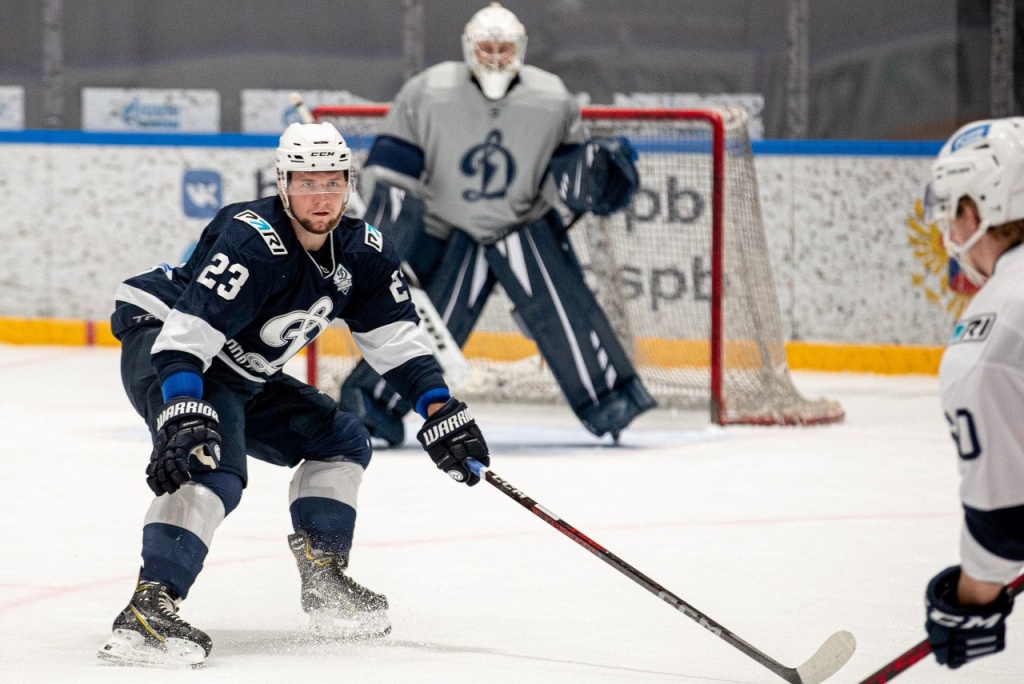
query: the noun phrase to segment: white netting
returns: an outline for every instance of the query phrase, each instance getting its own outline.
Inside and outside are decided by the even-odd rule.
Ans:
[[[778,302],[771,272],[745,115],[739,107],[714,110],[725,124],[721,298],[715,301],[712,275],[713,175],[714,144],[708,112],[618,110],[613,108],[586,108],[583,113],[591,136],[627,136],[639,153],[640,188],[627,210],[603,219],[585,215],[569,232],[592,289],[635,362],[644,383],[660,405],[689,408],[709,403],[713,381],[711,342],[712,307],[721,313],[719,422],[769,423],[829,423],[843,418],[842,408],[828,400],[809,401],[800,396],[789,378]],[[511,303],[498,287],[465,348],[474,373],[458,395],[497,401],[561,401],[561,394],[544,364],[511,317]],[[343,334],[332,330],[318,352],[317,383],[332,395],[355,361],[355,346]],[[317,117],[335,122],[355,151],[356,166],[363,160],[379,124],[379,116],[352,116],[353,108],[318,108]]]

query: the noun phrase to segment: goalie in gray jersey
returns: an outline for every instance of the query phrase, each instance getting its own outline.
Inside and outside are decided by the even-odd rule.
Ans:
[[[635,417],[655,405],[588,286],[556,206],[563,205],[576,214],[608,215],[627,206],[638,184],[634,153],[626,139],[586,139],[578,104],[557,76],[524,64],[526,30],[513,13],[494,2],[471,17],[463,36],[465,62],[443,62],[410,79],[397,95],[365,163],[360,189],[368,207],[364,218],[391,239],[432,300],[458,345],[465,343],[495,285],[500,284],[515,306],[514,316],[535,341],[572,409],[592,434],[617,436]],[[411,407],[366,364],[361,362],[341,386],[341,405],[362,417],[371,434],[396,445],[405,439],[401,418]]]
[[[925,193],[926,219],[940,223],[946,248],[976,285],[983,285],[957,323],[941,363],[939,376],[942,407],[957,451],[962,480],[960,492],[964,513],[960,547],[961,565],[945,569],[929,582],[926,592],[926,626],[937,661],[954,669],[978,657],[1001,651],[1005,646],[1005,618],[1012,610],[1012,596],[1005,586],[1024,569],[1024,421],[1020,415],[1024,399],[1024,236],[1024,117],[974,122],[961,128],[946,142],[932,168],[932,181]]]

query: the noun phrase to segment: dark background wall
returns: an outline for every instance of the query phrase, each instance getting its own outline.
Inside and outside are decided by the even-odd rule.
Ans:
[[[220,92],[222,130],[239,130],[240,91],[245,88],[338,89],[377,101],[389,101],[403,81],[403,0],[238,0],[217,2],[209,0],[63,0],[60,128],[77,128],[81,120],[81,87],[213,88]],[[594,103],[611,103],[615,92],[762,93],[766,137],[785,137],[789,0],[506,0],[527,27],[529,38],[527,61],[560,75],[572,91],[589,93]],[[947,135],[959,122],[988,115],[990,0],[810,0],[810,136],[820,138],[938,138]],[[26,126],[46,127],[42,0],[0,0],[0,84],[26,87]],[[485,3],[481,0],[423,0],[425,64],[461,58],[459,35],[467,19]]]

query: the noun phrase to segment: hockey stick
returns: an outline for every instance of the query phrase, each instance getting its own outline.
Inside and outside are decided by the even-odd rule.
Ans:
[[[403,261],[401,265],[403,273],[409,286],[410,299],[422,322],[422,328],[426,333],[437,361],[442,370],[451,389],[456,390],[468,380],[471,370],[469,364],[428,295],[421,287],[418,279],[407,263]],[[294,91],[289,94],[289,99],[303,123],[316,123],[315,119],[299,92]],[[358,194],[352,191],[350,203],[355,214],[360,218],[365,215],[367,207]]]
[[[885,684],[918,662],[925,658],[933,651],[929,639],[925,639],[920,642],[897,657],[861,682],[859,684]],[[1024,592],[1024,575],[1020,575],[1006,586],[1011,597]]]
[[[795,668],[785,666],[746,642],[718,623],[622,560],[497,475],[487,467],[470,458],[467,464],[474,473],[526,508],[563,534],[618,571],[731,645],[791,684],[819,684],[837,672],[851,657],[856,647],[854,636],[845,630],[835,633],[803,664]]]

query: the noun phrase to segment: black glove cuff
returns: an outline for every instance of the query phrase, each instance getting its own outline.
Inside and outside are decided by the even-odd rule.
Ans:
[[[998,597],[991,603],[981,606],[976,605],[964,606],[958,600],[957,591],[962,569],[960,565],[950,567],[940,572],[929,582],[926,592],[926,598],[929,608],[934,608],[946,613],[957,616],[963,616],[970,615],[984,617],[1001,614],[1005,617],[1012,611],[1013,599],[1007,590],[1001,591]]]

